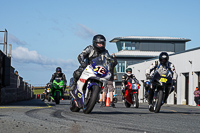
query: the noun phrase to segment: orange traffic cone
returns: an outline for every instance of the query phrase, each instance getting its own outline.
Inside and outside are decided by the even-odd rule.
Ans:
[[[106,106],[110,106],[110,100],[109,89],[108,92],[106,95]]]

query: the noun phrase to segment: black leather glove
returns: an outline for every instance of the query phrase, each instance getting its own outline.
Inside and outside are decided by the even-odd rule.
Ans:
[[[150,74],[146,74],[146,78],[149,79],[153,78],[151,77]]]
[[[86,66],[87,68],[87,64],[84,62],[82,62],[81,65],[81,67],[85,68]]]

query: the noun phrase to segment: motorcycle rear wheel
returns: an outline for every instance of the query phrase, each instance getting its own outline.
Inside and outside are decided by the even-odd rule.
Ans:
[[[98,97],[100,90],[99,86],[95,85],[94,86],[93,84],[92,89],[89,90],[88,95],[90,93],[92,94],[88,96],[90,97],[86,98],[88,99],[84,101],[88,101],[87,100],[89,101],[85,104],[84,104],[83,108],[83,112],[86,114],[89,114],[93,109],[96,103],[96,101]]]
[[[154,107],[155,111],[153,112],[158,113],[159,113],[160,109],[162,105],[163,95],[163,90],[159,90],[156,97],[156,101],[154,105]]]

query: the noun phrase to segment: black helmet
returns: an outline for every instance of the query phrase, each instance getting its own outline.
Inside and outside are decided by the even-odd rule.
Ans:
[[[56,70],[56,72],[62,72],[62,69],[59,67],[57,67]]]
[[[96,34],[93,38],[93,45],[96,49],[100,51],[104,51],[105,49],[106,44],[106,40],[104,36],[99,34],[97,36]],[[98,46],[97,43],[100,43],[104,46],[100,47]]]
[[[161,52],[159,56],[159,60],[162,65],[164,65],[168,62],[169,58],[169,54],[168,56],[167,52]]]

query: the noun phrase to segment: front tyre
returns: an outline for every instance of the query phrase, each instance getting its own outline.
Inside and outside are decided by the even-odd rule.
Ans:
[[[140,107],[139,106],[139,102],[138,95],[137,94],[133,94],[133,100],[132,98],[133,102],[133,106],[136,108]]]
[[[163,90],[159,90],[156,97],[156,101],[154,106],[155,112],[156,113],[158,113],[160,110],[162,104],[163,94]]]
[[[100,90],[99,86],[95,85],[94,86],[93,84],[92,89],[89,90],[88,94],[89,94],[87,99],[85,99],[85,102],[83,108],[83,112],[86,114],[90,113],[93,109],[94,107],[99,94]]]
[[[56,104],[59,104],[60,102],[60,92],[58,90],[56,93],[55,100]]]
[[[81,109],[77,107],[75,103],[73,98],[72,97],[70,104],[70,110],[73,112],[79,112],[80,110]]]

